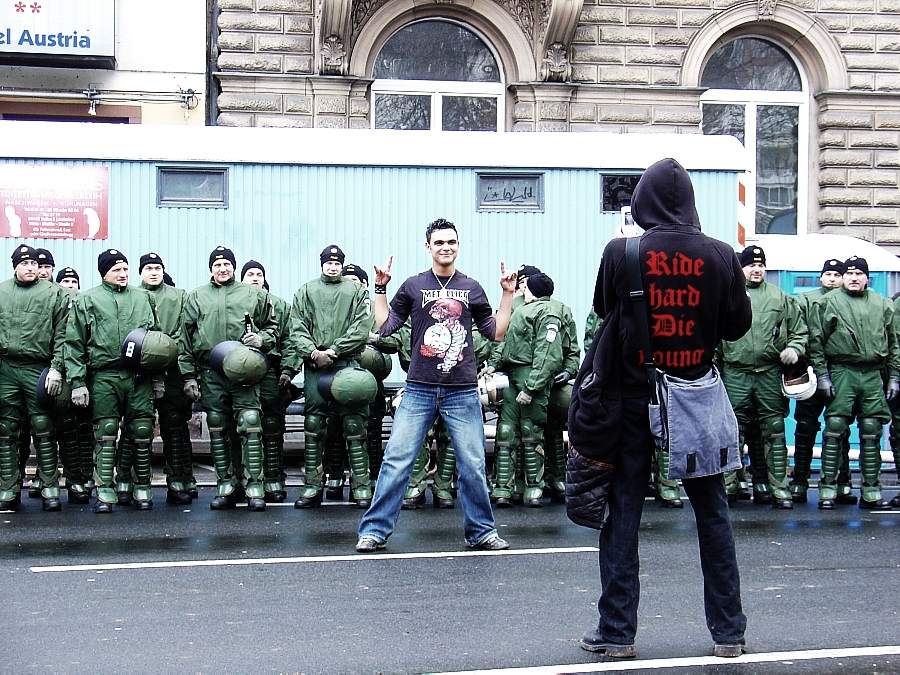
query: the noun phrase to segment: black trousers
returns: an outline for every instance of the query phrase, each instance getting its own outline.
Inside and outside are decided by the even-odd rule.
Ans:
[[[599,558],[601,594],[598,604],[599,617],[598,634],[604,642],[633,645],[637,628],[637,613],[640,595],[638,541],[638,532],[649,479],[653,442],[649,427],[646,398],[628,398],[623,401],[623,425],[616,473],[609,499],[609,518],[599,536]],[[746,621],[741,604],[739,575],[723,476],[718,475],[682,481],[695,515],[704,585],[704,600],[707,625],[714,642],[726,644],[743,644]]]

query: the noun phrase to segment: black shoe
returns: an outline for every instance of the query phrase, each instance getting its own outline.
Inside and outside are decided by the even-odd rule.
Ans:
[[[600,639],[596,629],[586,632],[579,641],[579,646],[584,650],[595,653],[600,653],[610,658],[616,658],[623,659],[636,657],[636,651],[634,645],[619,644],[607,642]]]
[[[542,508],[544,504],[542,498],[537,498],[523,499],[523,503],[525,507],[532,508]]]
[[[419,495],[415,497],[411,498],[407,498],[403,499],[401,505],[401,509],[406,510],[414,510],[419,508],[426,503],[426,496],[424,492]]]
[[[835,505],[834,500],[830,499],[820,499],[818,503],[818,508],[821,510],[833,510]]]
[[[433,507],[439,509],[455,509],[455,503],[452,498],[448,499],[438,497],[434,495],[433,500]]]
[[[21,501],[19,492],[17,492],[15,496],[10,500],[0,501],[0,510],[7,511],[12,511],[16,510],[19,506]]]
[[[889,503],[883,499],[879,499],[875,501],[861,500],[859,502],[859,507],[862,509],[883,509],[889,507]]]
[[[283,503],[286,499],[287,492],[283,490],[278,490],[276,491],[271,491],[265,492],[264,498],[267,503]]]
[[[715,643],[713,656],[721,658],[735,658],[739,657],[746,652],[745,646],[741,644],[725,644]]]
[[[81,492],[72,490],[71,488],[67,488],[67,497],[68,503],[73,504],[85,504],[89,503],[90,499],[90,494],[86,492]]]
[[[41,498],[42,496],[41,492],[42,492],[40,487],[29,487],[28,492],[28,498]]]
[[[793,501],[790,499],[773,499],[773,504],[772,502],[773,509],[782,510],[789,510],[793,509]]]
[[[132,497],[130,492],[121,491],[117,493],[117,504],[122,506],[126,506],[131,505],[132,501]]]
[[[522,493],[514,493],[511,498],[511,503],[517,505],[522,505],[524,502],[524,498]]]
[[[216,495],[212,500],[210,504],[210,510],[222,510],[231,509],[235,507],[237,500],[234,493],[226,496],[220,495]]]
[[[678,509],[682,509],[684,505],[682,500],[680,498],[670,499],[664,499],[657,496],[656,499],[662,507],[667,508]]]
[[[773,499],[771,493],[766,490],[758,490],[754,487],[753,494],[753,501],[754,505],[768,505],[772,503]]]
[[[748,488],[738,488],[737,499],[741,501],[750,501],[752,498],[752,491]]]
[[[733,505],[737,503],[739,497],[738,493],[734,492],[736,493],[727,493],[726,495],[727,501],[729,505]]]
[[[103,513],[112,513],[113,509],[111,504],[97,500],[94,505],[93,512],[98,514]]]
[[[842,505],[856,505],[858,500],[857,496],[851,493],[841,493],[839,492],[835,500],[836,503]]]
[[[900,493],[897,494],[889,503],[890,507],[895,508],[900,508]]]
[[[248,499],[248,511],[259,512],[266,510],[266,503],[265,499],[257,497],[252,497]]]
[[[133,502],[135,510],[142,511],[148,511],[153,509],[153,503],[151,499],[146,500],[134,500]]]
[[[371,498],[361,498],[357,499],[352,499],[358,509],[368,509],[371,504]]]
[[[167,489],[166,502],[172,505],[187,505],[191,504],[192,500],[188,491]]]
[[[60,500],[56,497],[52,497],[50,498],[44,498],[42,504],[42,511],[61,511],[62,507]]]
[[[299,497],[294,503],[294,509],[300,509],[315,508],[321,506],[322,502],[322,493],[319,492],[310,497]]]
[[[492,503],[497,507],[502,508],[508,508],[513,505],[513,501],[511,497],[497,497],[491,499]]]
[[[343,486],[340,487],[327,487],[325,490],[325,498],[329,501],[344,501],[344,490]]]
[[[807,503],[807,494],[804,490],[804,492],[796,492],[792,494],[792,503],[803,504]]]
[[[198,498],[199,496],[199,492],[197,487],[192,487],[187,491],[191,499],[194,500]]]

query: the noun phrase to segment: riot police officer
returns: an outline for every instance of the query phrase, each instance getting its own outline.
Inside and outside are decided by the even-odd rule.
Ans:
[[[234,508],[243,493],[247,495],[249,511],[262,511],[266,508],[263,480],[262,420],[258,384],[267,370],[264,354],[273,348],[277,342],[278,328],[267,292],[251,285],[237,283],[235,276],[235,257],[232,250],[219,245],[209,255],[210,282],[190,291],[185,302],[179,363],[185,396],[193,400],[200,400],[206,416],[210,437],[210,449],[217,478],[217,491],[209,507],[214,510]],[[244,468],[240,471],[232,457],[231,437],[240,445],[240,461]],[[235,359],[234,366],[229,366],[229,356]]]
[[[893,324],[893,310],[890,301],[868,288],[868,264],[864,258],[854,256],[844,261],[843,287],[824,296],[811,307],[810,355],[818,380],[818,387],[827,402],[818,507],[833,510],[837,494],[836,481],[841,460],[841,440],[851,421],[856,418],[860,433],[860,465],[862,477],[860,507],[866,509],[887,507],[887,502],[882,499],[879,479],[881,462],[880,445],[882,426],[891,419],[888,403],[900,396],[900,352]],[[887,393],[884,389],[883,374],[887,374]]]
[[[765,253],[760,246],[747,246],[739,256],[747,283],[747,292],[751,299],[753,321],[750,331],[737,341],[721,343],[725,367],[724,382],[739,424],[741,448],[746,440],[751,451],[761,446],[752,441],[751,425],[758,424],[762,445],[758,456],[751,455],[751,465],[754,475],[754,501],[762,503],[771,502],[775,508],[790,509],[793,505],[787,483],[787,449],[785,441],[784,418],[788,410],[787,401],[781,390],[781,368],[783,364],[795,364],[806,351],[807,331],[795,302],[775,286],[765,282]],[[729,495],[735,495],[737,488],[736,476],[732,473],[726,476],[726,487]]]
[[[324,483],[323,457],[327,418],[331,413],[341,418],[343,435],[348,445],[351,471],[351,496],[359,508],[367,508],[372,498],[366,437],[369,401],[374,397],[377,387],[371,374],[359,368],[357,360],[366,343],[372,324],[368,293],[363,286],[342,277],[341,271],[345,260],[344,252],[336,245],[329,245],[320,254],[321,276],[305,284],[295,293],[291,310],[290,334],[285,367],[292,376],[302,366],[304,371],[305,421],[305,453],[304,464],[305,482],[295,503],[295,508],[309,508],[321,505]],[[347,384],[335,395],[334,385],[339,379]]]
[[[790,487],[792,498],[795,503],[806,503],[807,499],[808,482],[815,441],[820,429],[819,418],[827,405],[817,389],[817,394],[806,400],[797,400],[794,417],[796,422],[794,464]],[[824,261],[819,280],[820,287],[799,295],[796,299],[804,322],[809,328],[811,304],[843,285],[843,262],[835,258]],[[856,504],[856,496],[852,494],[849,467],[849,429],[842,439],[842,451],[843,459],[838,475],[836,504]]]
[[[151,448],[154,414],[151,379],[140,377],[123,365],[120,357],[125,339],[133,329],[155,329],[158,323],[152,298],[146,291],[128,285],[129,271],[127,256],[115,249],[108,249],[98,256],[98,269],[103,283],[76,296],[72,301],[66,335],[65,359],[67,375],[72,387],[72,401],[76,406],[85,407],[92,403],[95,435],[94,477],[97,487],[96,513],[109,513],[117,500],[113,473],[120,421],[124,421],[127,436],[134,442],[133,487],[133,501],[139,510],[152,509],[151,474]]]
[[[540,273],[527,277],[523,294],[523,305],[513,312],[500,359],[500,368],[509,374],[510,386],[506,388],[495,441],[496,471],[494,488],[491,496],[498,506],[511,504],[515,479],[514,450],[521,441],[523,452],[524,487],[523,500],[526,506],[541,507],[544,484],[544,430],[550,389],[554,376],[562,370],[563,356],[561,331],[562,319],[558,305],[548,302],[554,288],[552,280],[546,274]]]
[[[35,249],[21,244],[12,253],[13,278],[0,284],[0,323],[2,330],[0,373],[0,509],[15,509],[19,505],[21,482],[18,443],[20,426],[27,420],[34,437],[43,509],[47,511],[60,511],[58,476],[58,457],[52,417],[39,404],[37,398],[37,384],[43,370],[49,366],[45,386],[47,395],[55,398],[62,389],[64,365],[64,339],[68,310],[68,294],[53,283],[38,278],[38,257]]]
[[[278,335],[275,345],[267,354],[269,368],[259,386],[262,415],[262,431],[265,501],[273,503],[283,503],[286,498],[284,464],[283,460],[286,411],[291,399],[291,376],[281,371],[282,358],[289,328],[289,307],[286,301],[271,292],[266,277],[266,269],[259,261],[249,260],[243,266],[241,272],[241,283],[252,285],[266,290],[278,328]]]

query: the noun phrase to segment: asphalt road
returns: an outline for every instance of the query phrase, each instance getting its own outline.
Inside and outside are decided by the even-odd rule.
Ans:
[[[0,591],[7,620],[0,637],[3,672],[304,672],[343,673],[448,671],[552,666],[542,672],[575,672],[618,667],[577,648],[577,638],[595,623],[598,588],[595,533],[568,523],[562,506],[496,511],[497,526],[514,550],[496,555],[463,554],[460,511],[403,511],[386,555],[360,556],[353,551],[360,511],[347,504],[329,504],[315,511],[272,506],[264,513],[209,511],[212,489],[204,488],[192,508],[165,506],[163,489],[155,490],[156,510],[139,513],[123,507],[108,516],[93,515],[89,507],[66,506],[61,513],[41,513],[39,500],[27,499],[17,513],[0,513]],[[900,510],[873,514],[851,506],[820,513],[812,502],[786,513],[742,502],[733,511],[748,628],[748,656],[771,661],[738,663],[707,659],[712,647],[703,616],[701,579],[691,510],[669,511],[647,501],[642,527],[640,626],[636,644],[642,672],[900,672]],[[834,658],[782,658],[770,652],[840,649]],[[136,568],[70,569],[74,565],[116,565],[149,562]],[[851,650],[875,646],[894,647],[893,653],[872,655]]]

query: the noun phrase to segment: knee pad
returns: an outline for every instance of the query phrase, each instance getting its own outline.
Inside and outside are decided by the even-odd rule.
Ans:
[[[304,417],[304,429],[306,433],[318,436],[324,432],[326,428],[327,419],[326,416],[309,414]]]
[[[282,426],[281,419],[278,417],[263,416],[262,421],[262,430],[263,434],[269,436],[280,435],[282,432]]]
[[[128,432],[131,438],[138,442],[146,442],[152,440],[153,432],[153,419],[142,417],[135,419],[128,424]]]
[[[117,418],[102,418],[95,424],[95,433],[99,440],[110,440],[114,441],[117,439],[119,431],[119,423]]]
[[[7,440],[17,439],[20,432],[20,426],[17,420],[10,418],[0,419],[0,438]]]
[[[495,440],[498,445],[508,447],[512,446],[515,441],[515,432],[511,424],[503,422],[497,424]]]
[[[536,443],[542,441],[542,434],[537,426],[532,419],[522,419],[520,423],[521,428],[522,440],[523,442],[532,443]]]
[[[770,418],[765,421],[764,425],[766,436],[785,436],[785,429],[784,420],[781,418]]]
[[[365,418],[359,415],[347,415],[342,418],[342,429],[346,440],[359,440],[365,436],[366,424]]]
[[[211,433],[214,431],[223,432],[225,427],[226,421],[225,415],[218,412],[207,412],[207,425]]]
[[[52,435],[54,428],[51,417],[44,415],[34,415],[30,417],[30,422],[33,434],[36,436],[47,436]]]
[[[830,416],[825,418],[825,432],[830,435],[839,437],[848,429],[848,423],[846,419],[840,416]]]
[[[258,409],[250,408],[239,410],[236,417],[237,427],[238,433],[262,433],[262,417],[261,413]]]
[[[880,437],[882,428],[882,423],[878,420],[874,418],[861,418],[859,421],[859,430],[862,437],[876,438]]]

